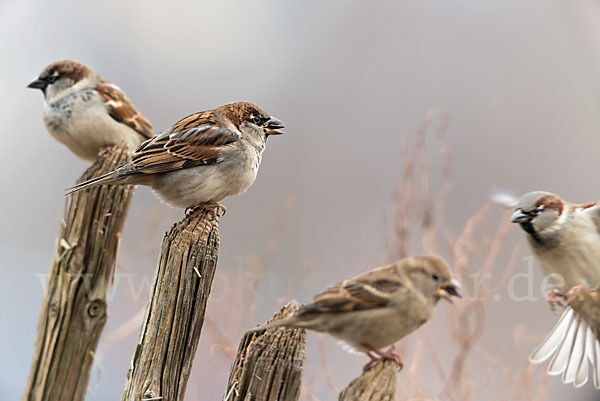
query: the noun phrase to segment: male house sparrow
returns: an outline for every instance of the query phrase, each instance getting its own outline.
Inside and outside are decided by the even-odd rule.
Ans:
[[[45,68],[36,79],[29,83],[28,87],[42,90],[44,96],[43,119],[48,130],[55,139],[64,144],[76,155],[85,160],[94,161],[99,151],[108,146],[119,144],[125,144],[133,149],[143,141],[153,136],[152,126],[139,112],[117,86],[102,78],[90,67],[84,64],[68,60],[62,60],[54,63]]]
[[[219,207],[224,211],[224,207],[215,203],[225,198],[246,191],[255,180],[267,139],[271,135],[283,134],[281,121],[269,115],[259,107],[246,101],[226,104],[215,109],[196,113],[184,118],[162,133],[140,145],[134,152],[130,161],[107,174],[87,181],[72,188],[71,192],[103,184],[138,184],[150,186],[164,202],[176,207],[191,208],[202,205],[211,205]]]
[[[562,277],[562,283],[556,283],[554,292],[550,294],[550,298],[563,297],[568,305],[556,326],[530,356],[530,362],[540,363],[552,356],[547,372],[552,375],[562,374],[563,383],[573,383],[576,388],[586,383],[589,369],[587,359],[590,363],[595,387],[600,389],[600,344],[598,340],[600,331],[600,295],[597,291],[600,281],[600,206],[597,202],[581,205],[565,202],[552,193],[538,191],[527,194],[520,198],[515,207],[511,222],[518,223],[527,234],[528,241],[545,275],[553,274]]]
[[[388,265],[371,270],[338,284],[331,286],[313,298],[313,303],[305,305],[292,316],[249,330],[252,332],[280,326],[286,326],[309,329],[330,334],[354,350],[366,353],[370,360],[364,367],[365,371],[383,359],[393,359],[402,368],[402,358],[391,349],[385,352],[380,349],[392,345],[408,334],[414,331],[433,316],[434,308],[440,298],[451,300],[451,296],[461,297],[459,282],[452,278],[448,266],[441,258],[431,255],[409,257]]]

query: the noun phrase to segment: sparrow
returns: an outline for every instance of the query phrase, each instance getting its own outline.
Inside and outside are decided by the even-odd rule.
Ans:
[[[540,363],[552,357],[548,370],[549,375],[562,375],[562,381],[580,387],[587,382],[590,369],[593,378],[594,386],[600,390],[600,295],[598,291],[600,284],[600,205],[596,202],[584,204],[575,204],[564,201],[556,195],[548,192],[536,191],[525,194],[517,201],[511,221],[520,225],[525,233],[531,249],[539,263],[544,274],[557,276],[553,282],[554,288],[549,295],[551,304],[558,298],[563,300],[566,308],[558,322],[541,344],[531,353],[529,360],[534,363]]]
[[[192,114],[182,119],[162,133],[144,142],[133,152],[131,160],[113,171],[82,183],[70,189],[70,193],[103,184],[122,184],[145,185],[151,187],[163,202],[173,206],[190,209],[198,207],[219,207],[225,212],[225,207],[216,203],[225,198],[246,191],[255,181],[267,139],[270,135],[281,135],[284,127],[281,121],[269,115],[258,106],[248,102],[238,102],[223,105],[215,109]]]
[[[312,303],[303,306],[292,316],[249,330],[253,332],[283,326],[308,329],[327,333],[341,341],[347,349],[366,353],[370,360],[362,369],[366,370],[386,359],[395,361],[400,369],[403,367],[401,356],[393,352],[393,347],[386,351],[380,349],[392,345],[418,328],[432,318],[436,304],[441,298],[452,302],[451,297],[461,297],[461,284],[453,278],[446,263],[439,257],[432,255],[423,255],[405,258],[392,264],[374,269],[330,287],[314,297]]]
[[[120,88],[99,76],[91,67],[75,61],[63,60],[48,65],[37,78],[28,84],[29,88],[40,89],[44,95],[43,120],[49,132],[55,139],[64,144],[77,156],[88,161],[94,161],[100,150],[113,145],[124,144],[134,150],[140,143],[154,135],[149,121],[140,114]]]

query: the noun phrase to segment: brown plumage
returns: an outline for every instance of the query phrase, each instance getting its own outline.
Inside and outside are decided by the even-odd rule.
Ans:
[[[232,144],[239,140],[239,133],[218,125],[215,111],[205,111],[190,115],[174,125],[171,129],[169,135],[161,135],[140,145],[133,154],[131,162],[132,166],[130,172],[145,173],[145,174],[163,172],[183,168],[216,163],[225,146]]]
[[[406,258],[387,266],[377,268],[330,287],[314,297],[312,303],[303,306],[295,315],[251,330],[256,331],[282,326],[300,327],[327,333],[337,338],[354,350],[365,352],[371,360],[364,368],[370,367],[379,360],[373,354],[385,359],[393,359],[401,365],[401,358],[391,351],[384,352],[380,349],[393,344],[425,323],[433,316],[434,308],[440,298],[450,300],[451,295],[460,297],[460,285],[453,279],[445,262],[437,256],[426,255]]]
[[[152,138],[154,135],[151,124],[134,106],[124,93],[117,87],[106,80],[102,79],[101,83],[96,86],[95,89],[104,101],[110,116],[118,122],[125,124],[146,138]]]
[[[48,131],[55,139],[64,144],[77,156],[90,161],[95,160],[99,151],[106,147],[114,145],[125,145],[132,149],[136,148],[140,143],[153,136],[152,125],[140,113],[120,88],[99,76],[92,68],[84,64],[69,60],[61,60],[46,67],[27,87],[42,90],[44,97],[43,118]]]
[[[527,234],[527,238],[544,274],[551,277],[549,283],[555,287],[550,295],[553,300],[564,301],[566,308],[560,320],[545,339],[531,354],[530,360],[536,364],[551,358],[547,372],[552,375],[562,375],[563,382],[579,387],[586,383],[591,372],[595,388],[600,389],[600,292],[600,208],[596,202],[580,205],[566,202],[556,195],[540,190],[523,195],[516,204],[512,222],[518,223]]]
[[[162,133],[142,143],[133,153],[130,161],[112,172],[77,185],[68,193],[103,184],[138,184],[151,186],[166,203],[179,207],[191,208],[202,204],[215,203],[226,197],[245,191],[255,180],[264,147],[268,136],[282,134],[283,124],[277,119],[270,116],[259,107],[247,102],[225,104],[215,109],[193,114],[184,118]]]

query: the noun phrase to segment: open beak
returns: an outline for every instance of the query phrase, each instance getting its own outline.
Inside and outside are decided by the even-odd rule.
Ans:
[[[283,123],[278,119],[274,117],[272,117],[263,125],[266,135],[280,135],[284,134],[284,132],[280,130],[284,128],[284,127]]]
[[[47,82],[38,78],[29,83],[27,86],[28,88],[39,89],[43,91],[45,90],[47,86]]]
[[[522,211],[521,209],[517,209],[513,214],[511,217],[511,222],[514,223],[522,223],[526,222],[530,220],[530,216]]]
[[[455,279],[451,279],[451,280],[443,284],[438,288],[437,292],[440,298],[444,299],[453,304],[451,297],[463,298],[462,297],[463,286]]]

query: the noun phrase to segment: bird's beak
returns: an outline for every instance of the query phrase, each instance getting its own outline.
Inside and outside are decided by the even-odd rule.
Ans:
[[[46,89],[47,85],[48,85],[46,81],[38,78],[36,78],[36,79],[30,82],[27,86],[28,88],[39,89],[43,91]]]
[[[511,217],[511,222],[514,223],[523,223],[529,221],[530,217],[528,214],[524,213],[521,209],[517,209],[513,214]]]
[[[283,123],[278,119],[274,117],[272,117],[263,125],[266,135],[280,135],[284,134],[284,132],[280,130],[284,128],[284,127]]]
[[[440,298],[444,299],[453,304],[451,296],[453,296],[458,298],[462,298],[462,294],[463,288],[461,284],[455,279],[451,279],[451,280],[443,284],[439,287],[437,292]]]

